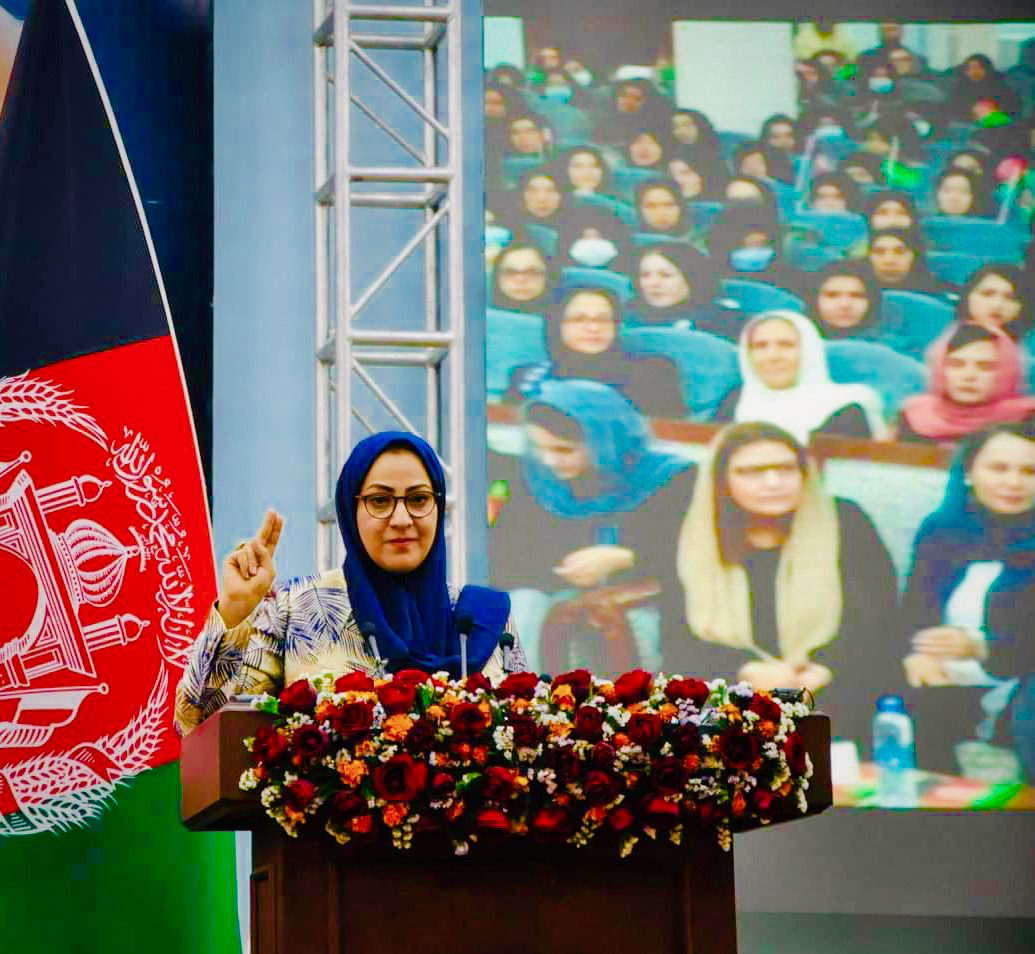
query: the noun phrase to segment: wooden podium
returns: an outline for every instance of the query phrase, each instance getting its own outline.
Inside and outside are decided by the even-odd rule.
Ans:
[[[475,847],[467,858],[418,848],[403,853],[389,846],[340,848],[319,826],[293,840],[262,812],[256,794],[239,791],[238,780],[252,758],[241,743],[270,717],[240,704],[230,704],[195,730],[182,744],[181,770],[183,822],[192,830],[250,830],[253,834],[253,870],[251,876],[251,954],[553,954],[630,954],[733,954],[737,951],[733,853],[719,850],[713,832],[688,832],[683,847],[642,842],[628,859],[619,859],[611,848],[514,844]],[[808,794],[808,814],[820,813],[832,804],[829,752],[829,718],[816,713],[798,723],[815,768]],[[796,813],[773,821],[791,821],[805,816]]]

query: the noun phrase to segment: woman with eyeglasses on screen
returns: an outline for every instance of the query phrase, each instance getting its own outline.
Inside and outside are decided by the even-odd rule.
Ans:
[[[283,518],[271,509],[254,537],[231,552],[223,561],[219,597],[194,645],[176,696],[176,725],[185,735],[236,694],[274,693],[296,680],[323,672],[377,672],[382,662],[390,673],[409,668],[461,676],[461,634],[466,631],[466,657],[470,671],[495,676],[503,672],[502,634],[511,632],[508,595],[484,587],[468,586],[458,592],[447,585],[446,548],[444,532],[445,476],[435,451],[417,435],[403,432],[383,432],[361,440],[351,452],[336,485],[336,510],[345,548],[344,564],[322,574],[297,578],[275,587],[274,555],[283,529]],[[509,658],[511,668],[522,668],[523,657],[517,643]]]

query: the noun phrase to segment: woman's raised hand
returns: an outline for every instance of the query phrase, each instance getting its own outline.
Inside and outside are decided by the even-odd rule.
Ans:
[[[283,518],[271,508],[266,514],[263,524],[252,539],[238,546],[223,560],[218,610],[227,628],[231,628],[247,618],[272,587],[275,576],[273,557],[284,523]]]

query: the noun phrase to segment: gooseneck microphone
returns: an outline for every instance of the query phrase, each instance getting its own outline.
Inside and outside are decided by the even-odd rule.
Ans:
[[[511,651],[516,643],[513,634],[505,631],[501,636],[498,644],[500,648],[502,656],[502,668],[505,673],[509,673],[512,671],[511,666]]]
[[[378,648],[376,627],[370,622],[360,624],[359,628],[370,654],[375,659],[375,667],[374,674],[376,678],[383,679],[386,677],[386,664]]]
[[[469,615],[465,614],[457,618],[456,627],[460,643],[461,669],[461,679],[466,681],[468,674],[468,667],[467,650],[468,638],[474,627],[474,619]]]

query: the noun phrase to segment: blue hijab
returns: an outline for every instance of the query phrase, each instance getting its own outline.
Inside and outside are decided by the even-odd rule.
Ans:
[[[422,438],[408,432],[382,432],[365,438],[356,445],[345,464],[336,487],[337,517],[347,553],[343,569],[354,618],[360,627],[374,627],[379,651],[392,672],[414,667],[430,673],[446,669],[454,678],[460,675],[460,642],[456,622],[468,616],[473,624],[468,639],[467,653],[469,673],[479,672],[495,650],[509,618],[510,602],[508,595],[485,587],[465,586],[454,608],[451,603],[447,582],[444,516],[441,507],[445,497],[445,475],[435,451]],[[423,464],[439,502],[439,516],[434,542],[422,565],[409,573],[392,573],[379,568],[368,555],[359,535],[356,517],[356,499],[375,460],[386,450],[399,448],[413,452]]]
[[[522,472],[529,491],[544,509],[562,518],[581,518],[635,510],[675,476],[691,467],[693,463],[680,457],[650,448],[651,436],[647,420],[628,399],[614,389],[600,383],[575,379],[558,380],[549,379],[542,381],[536,396],[524,406],[545,405],[574,419],[582,430],[594,468],[592,492],[581,494],[573,490],[572,482],[560,479],[529,450],[522,459]]]
[[[1035,513],[1029,512],[1016,516],[1002,516],[988,510],[976,500],[967,483],[962,448],[956,455],[949,474],[945,495],[939,507],[924,519],[916,535],[914,555],[922,549],[936,558],[925,561],[928,571],[922,585],[938,606],[942,606],[971,563],[983,561],[1001,561],[1005,568],[992,587],[992,592],[1017,589],[1035,581]]]

